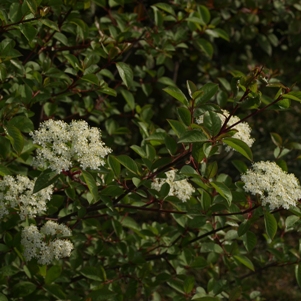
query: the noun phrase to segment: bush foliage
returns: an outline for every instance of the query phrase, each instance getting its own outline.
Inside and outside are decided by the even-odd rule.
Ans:
[[[300,300],[301,273],[299,232],[301,212],[298,199],[290,198],[290,193],[296,195],[299,190],[283,180],[291,172],[300,177],[300,73],[295,69],[301,58],[301,6],[298,1],[240,0],[192,1],[76,0],[0,0],[0,177],[0,204],[1,300],[87,300],[217,301],[222,300]],[[33,133],[48,119],[71,124],[72,120],[85,120],[91,128],[99,128],[108,151],[97,165],[85,168],[79,163],[79,151],[74,151],[70,170],[54,171],[51,164],[34,165],[37,153],[43,147],[33,141]],[[23,231],[42,231],[47,238],[46,224],[49,220],[68,226],[73,234],[68,238],[56,229],[57,243],[70,239],[74,248],[69,257],[59,256],[45,266],[36,258],[26,260]],[[266,183],[260,192],[245,191],[241,177],[258,161],[272,161],[279,177],[271,182],[268,170],[259,175]],[[25,205],[34,206],[44,198],[43,189],[52,187],[53,193],[42,211],[19,214]],[[275,208],[264,200],[274,188],[282,190],[276,194],[278,204],[292,204]],[[45,144],[60,158],[62,150],[52,139]],[[252,129],[253,145],[244,140],[247,122]],[[35,182],[21,190],[22,175]],[[68,152],[75,142],[61,141]],[[274,273],[282,278],[282,287],[274,277]],[[289,294],[283,291],[283,285],[290,288]],[[76,135],[78,140],[84,132]]]

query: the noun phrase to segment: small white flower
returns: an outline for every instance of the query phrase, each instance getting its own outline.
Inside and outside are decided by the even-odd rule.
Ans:
[[[62,121],[55,121],[50,119],[41,124],[39,130],[30,133],[33,139],[33,142],[41,146],[37,151],[37,155],[33,162],[33,165],[42,168],[50,167],[54,171],[59,173],[63,170],[68,171],[77,161],[84,171],[87,168],[96,169],[105,164],[103,158],[113,150],[107,147],[101,139],[101,133],[99,129],[95,127],[90,128],[86,121],[73,121],[69,124]]]
[[[176,170],[171,170],[165,173],[167,178],[156,178],[152,183],[151,188],[160,191],[161,188],[164,183],[168,183],[170,187],[170,189],[168,195],[171,196],[175,196],[177,197],[184,202],[185,202],[190,199],[191,195],[193,194],[195,190],[193,187],[186,179],[175,181]]]
[[[3,176],[3,180],[0,181],[0,218],[6,216],[9,212],[9,208],[17,211],[21,219],[25,221],[26,217],[33,218],[37,216],[45,213],[47,208],[46,203],[50,200],[53,190],[53,186],[51,185],[33,194],[33,190],[35,182],[34,180],[30,180],[28,177],[19,175],[15,177],[9,176]]]
[[[251,138],[250,134],[252,129],[251,128],[247,122],[242,122],[238,124],[232,129],[234,129],[238,131],[232,137],[240,140],[244,142],[250,147],[252,146],[255,140],[255,139]],[[240,121],[240,118],[236,116],[231,116],[231,117],[227,123],[227,127],[228,127]],[[220,118],[222,123],[224,123],[226,118],[229,116],[229,112],[226,110],[222,110],[223,114],[217,113]],[[196,123],[200,124],[203,123],[203,116],[204,115],[200,116],[196,119]],[[225,150],[227,151],[234,150],[230,146],[226,146]]]
[[[273,210],[281,207],[288,210],[290,206],[296,206],[298,200],[301,199],[301,188],[298,180],[293,174],[289,174],[284,171],[274,162],[265,162],[261,161],[253,164],[252,169],[247,171],[246,173],[241,176],[242,181],[245,183],[244,188],[246,192],[249,192],[254,195],[259,195],[262,201],[262,204],[265,205],[269,204],[269,208]]]
[[[69,240],[65,239],[59,239],[58,237],[71,235],[71,231],[68,227],[64,225],[60,225],[52,221],[47,221],[40,231],[38,229],[36,226],[32,225],[23,229],[21,236],[21,243],[24,249],[23,254],[26,261],[30,261],[31,259],[36,258],[39,264],[46,265],[51,264],[54,259],[58,259],[66,257],[70,257],[73,248],[73,244]]]

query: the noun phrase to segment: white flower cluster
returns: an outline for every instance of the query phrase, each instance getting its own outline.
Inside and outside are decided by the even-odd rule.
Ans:
[[[82,169],[90,168],[95,169],[104,164],[103,158],[112,150],[107,147],[101,139],[101,133],[99,129],[95,127],[90,128],[86,121],[72,121],[69,125],[63,121],[55,121],[50,119],[41,124],[39,129],[29,134],[33,137],[33,142],[41,146],[41,148],[37,149],[37,156],[34,160],[33,164],[38,167],[44,168],[49,166],[54,171],[59,173],[63,170],[67,171],[73,166],[75,162],[79,162]]]
[[[39,230],[35,225],[31,225],[23,229],[21,236],[21,243],[24,248],[23,254],[26,261],[29,261],[34,258],[38,259],[38,263],[42,265],[46,265],[51,264],[54,259],[58,259],[66,257],[70,257],[71,252],[73,248],[73,244],[69,240],[65,239],[59,239],[59,237],[71,236],[71,232],[69,228],[64,225],[60,225],[52,221],[47,221],[43,227]]]
[[[190,199],[190,198],[192,194],[195,190],[193,187],[186,179],[175,181],[176,171],[178,170],[171,170],[165,173],[167,178],[156,178],[152,183],[151,188],[160,191],[161,188],[164,183],[168,183],[170,187],[170,189],[168,195],[171,196],[175,196],[177,197],[184,202],[185,202]]]
[[[301,198],[301,188],[298,180],[293,174],[289,174],[284,171],[274,162],[262,162],[253,163],[253,170],[249,170],[241,176],[242,181],[245,183],[244,187],[245,191],[249,192],[254,195],[260,195],[263,206],[268,204],[271,210],[282,207],[288,210],[290,206],[296,206],[297,201]]]
[[[46,212],[46,204],[50,199],[53,191],[53,187],[52,185],[37,192],[38,193],[33,194],[33,190],[35,182],[34,180],[30,180],[27,176],[17,175],[15,178],[8,175],[3,177],[3,180],[0,181],[0,219],[9,214],[9,209],[16,210],[23,221],[26,217],[31,218],[35,217],[36,215],[40,215]]]
[[[250,147],[252,146],[255,140],[250,136],[252,130],[248,123],[244,122],[241,122],[234,127],[234,129],[238,131],[232,137],[240,140],[244,142]],[[240,118],[236,116],[231,116],[227,124],[228,127],[240,121]],[[223,114],[218,113],[218,115],[223,123],[224,123],[226,118],[229,116],[229,112],[226,110],[222,110]],[[203,115],[197,118],[196,121],[199,124],[203,123]],[[227,146],[224,150],[229,151],[233,149],[229,146]]]

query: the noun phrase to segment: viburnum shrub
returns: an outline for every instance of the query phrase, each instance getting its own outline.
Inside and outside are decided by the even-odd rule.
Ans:
[[[57,0],[0,0],[0,250],[2,258],[0,265],[0,300],[138,301],[300,300],[301,272],[299,231],[301,224],[300,149],[300,76],[297,68],[300,61],[301,6],[298,1],[230,1],[211,1]]]

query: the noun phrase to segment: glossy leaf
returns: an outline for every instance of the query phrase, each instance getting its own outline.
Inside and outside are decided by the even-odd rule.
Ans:
[[[94,178],[90,173],[86,171],[82,171],[82,175],[86,184],[87,184],[89,190],[93,197],[95,203],[96,202],[97,202],[99,198],[98,190],[95,179]]]
[[[249,146],[244,142],[238,139],[234,138],[225,138],[224,137],[223,142],[237,151],[245,157],[251,161],[253,161],[253,155],[251,150]]]
[[[264,214],[264,220],[266,232],[268,236],[272,241],[277,231],[277,222],[273,214],[272,214],[267,211]]]
[[[121,62],[117,62],[116,65],[118,72],[123,82],[126,86],[128,88],[130,88],[133,84],[133,72],[131,68],[128,64]]]
[[[251,270],[254,271],[255,271],[254,265],[253,264],[249,258],[243,255],[234,255],[234,257],[237,261],[241,263]]]
[[[215,181],[212,181],[211,184],[219,194],[227,200],[229,206],[231,205],[232,199],[232,194],[230,189],[223,183]]]
[[[36,180],[35,183],[33,191],[33,193],[36,193],[44,188],[48,187],[49,186],[55,182],[59,177],[59,176],[56,172],[51,170],[52,169],[47,169],[41,173]]]
[[[186,97],[182,91],[178,88],[176,87],[170,86],[163,89],[163,91],[164,91],[176,99],[181,102],[181,103],[186,105],[188,102],[187,98]]]
[[[178,143],[191,143],[200,142],[204,142],[208,140],[207,136],[202,132],[198,130],[190,130],[192,131],[187,131],[182,135],[181,135],[179,140]]]

